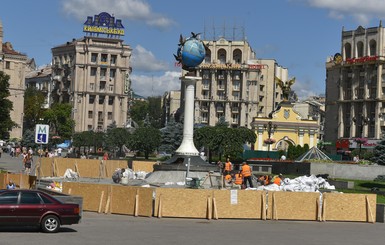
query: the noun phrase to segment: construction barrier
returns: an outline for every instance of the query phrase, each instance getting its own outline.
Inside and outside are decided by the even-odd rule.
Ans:
[[[143,216],[210,219],[231,219],[284,220],[331,221],[376,222],[376,194],[350,194],[303,192],[256,191],[246,190],[223,190],[201,189],[169,188],[154,188],[100,184],[63,182],[63,193],[79,196],[83,196],[83,210],[103,213],[110,213]]]
[[[149,173],[149,172],[153,172],[154,170],[153,166],[158,164],[157,162],[143,161],[133,161],[132,164],[132,169],[134,172],[143,171]]]
[[[17,188],[26,189],[30,189],[35,187],[36,183],[36,176],[26,175],[28,174],[16,173],[18,174],[10,173],[0,173],[0,189],[6,189],[6,187],[10,180],[12,180],[16,186]]]

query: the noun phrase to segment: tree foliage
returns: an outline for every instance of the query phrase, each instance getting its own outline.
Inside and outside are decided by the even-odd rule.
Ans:
[[[138,125],[142,126],[148,112],[148,106],[149,106],[147,101],[134,101],[134,102],[130,109],[130,115],[133,121],[135,121]]]
[[[106,148],[110,149],[115,151],[117,148],[120,154],[118,155],[121,155],[123,145],[127,144],[128,140],[129,142],[130,135],[129,131],[125,128],[112,128],[107,130],[106,138]]]
[[[71,119],[72,106],[70,104],[64,103],[57,103],[59,104],[54,104],[51,108],[45,111],[43,117],[46,124],[50,125],[50,131],[53,135],[60,136],[62,140],[68,139],[72,139],[71,138],[75,124],[74,120]]]
[[[376,163],[379,165],[385,165],[385,137],[383,137],[380,142],[379,141],[373,150],[373,155],[371,159],[371,161]]]
[[[128,142],[128,145],[131,150],[136,150],[144,153],[145,157],[145,159],[148,159],[150,154],[151,153],[159,147],[161,142],[161,135],[159,130],[153,127],[149,126],[147,127],[140,127],[135,130],[132,134]]]
[[[6,74],[4,72],[0,71],[0,137],[4,139],[5,138],[9,138],[9,132],[12,128],[12,127],[16,125],[15,122],[12,121],[10,116],[10,112],[13,108],[13,103],[7,98],[10,96],[9,87],[9,81],[10,77]]]
[[[180,145],[182,141],[183,137],[183,124],[181,123],[176,122],[172,118],[165,128],[161,129],[161,144],[159,148],[159,151],[163,151],[170,154],[174,152]]]
[[[209,161],[211,161],[212,153],[215,152],[219,157],[220,160],[222,156],[230,157],[236,159],[240,157],[240,155],[243,151],[243,145],[249,143],[254,143],[256,139],[256,135],[253,131],[249,129],[244,127],[234,128],[229,128],[224,124],[220,124],[214,127],[207,126],[195,130],[194,135],[194,140],[195,146],[200,147],[198,148],[205,147],[209,152]]]
[[[44,94],[34,86],[31,86],[26,89],[24,97],[24,111],[25,129],[35,130],[34,129],[36,124],[38,124],[43,117],[44,113],[44,109],[42,109],[43,103],[44,105],[45,98]]]

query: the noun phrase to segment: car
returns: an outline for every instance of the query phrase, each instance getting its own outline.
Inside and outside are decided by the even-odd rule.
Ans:
[[[0,226],[39,226],[43,232],[50,233],[57,233],[62,225],[67,225],[78,224],[81,218],[79,204],[71,203],[64,203],[52,196],[42,191],[25,189],[16,189],[12,190],[0,190]]]

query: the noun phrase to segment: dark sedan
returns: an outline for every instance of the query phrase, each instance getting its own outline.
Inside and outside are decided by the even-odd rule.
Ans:
[[[40,226],[43,232],[53,233],[58,231],[61,225],[65,225],[78,224],[81,217],[80,212],[79,205],[71,203],[63,203],[52,196],[44,192],[36,190],[28,190],[21,189],[17,190],[0,190],[0,225],[15,226]]]

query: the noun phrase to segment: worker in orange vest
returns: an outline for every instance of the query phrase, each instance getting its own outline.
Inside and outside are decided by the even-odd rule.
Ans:
[[[252,171],[251,167],[246,163],[248,162],[243,162],[241,167],[241,171],[243,178],[243,183],[247,189],[247,182],[249,183],[249,187],[252,188],[253,188],[252,177]]]
[[[229,159],[230,158],[227,158],[224,168],[224,175],[226,175],[230,174],[230,173],[232,170],[232,164]]]
[[[241,173],[241,171],[239,171],[239,172],[235,174],[234,178],[235,178],[233,185],[233,187],[237,187],[237,188],[241,189],[241,188],[243,181],[243,177]]]
[[[283,179],[282,174],[278,174],[280,175],[274,177],[274,179],[273,183],[278,185],[279,186],[280,186],[282,182],[282,177]]]

